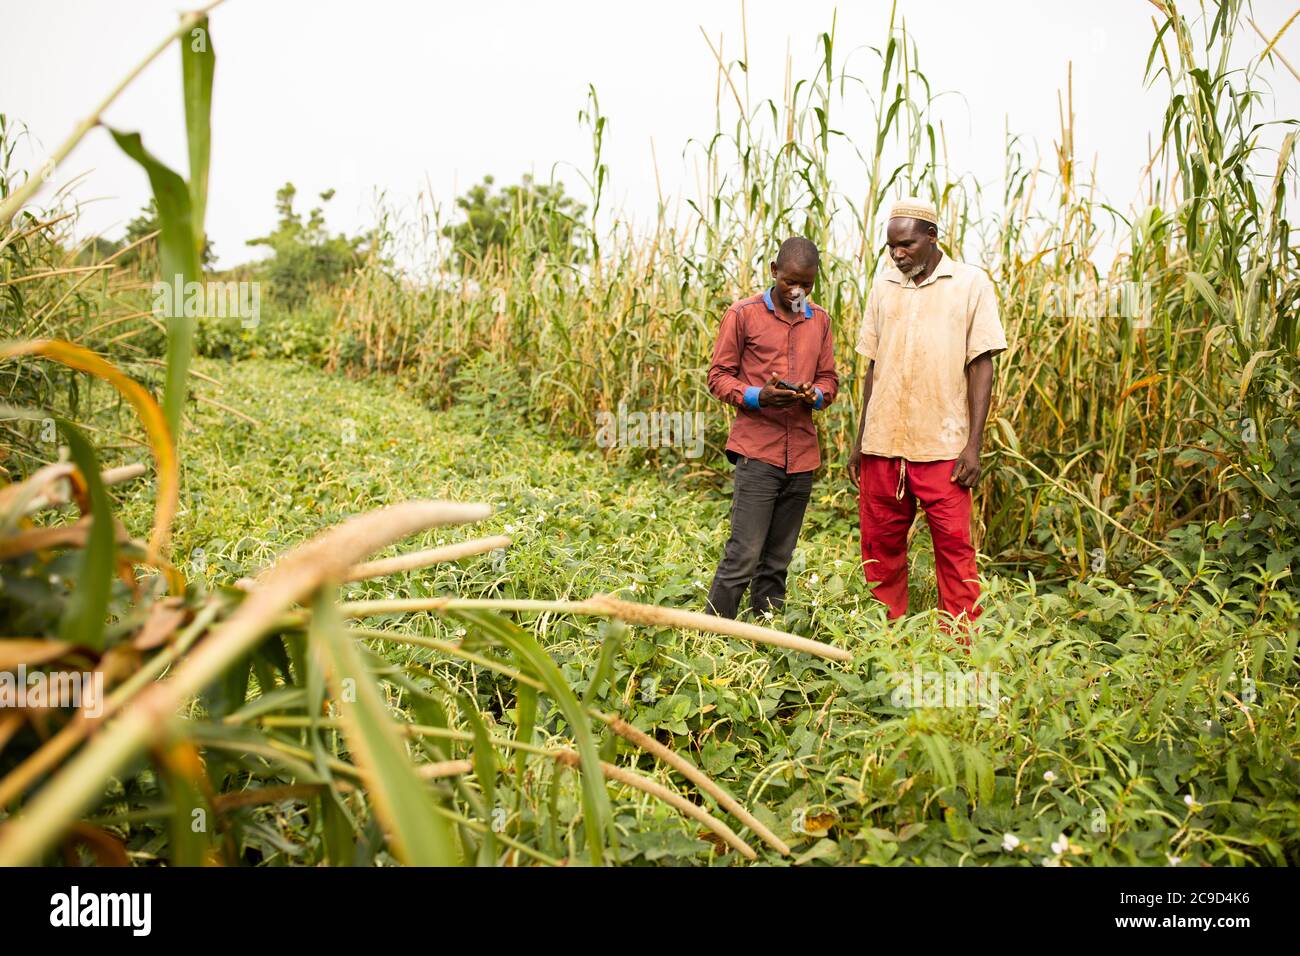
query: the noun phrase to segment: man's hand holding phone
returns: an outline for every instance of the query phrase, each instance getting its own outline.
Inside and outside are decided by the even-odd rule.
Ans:
[[[768,382],[763,387],[759,395],[759,405],[765,407],[771,406],[778,407],[785,407],[801,400],[808,405],[816,403],[816,393],[811,383],[789,383],[774,374]]]
[[[804,403],[811,406],[816,403],[817,395],[813,385],[809,382],[797,384],[788,383],[784,379],[777,382],[779,388],[795,391]]]

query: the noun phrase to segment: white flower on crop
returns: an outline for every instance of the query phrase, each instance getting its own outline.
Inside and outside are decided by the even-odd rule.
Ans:
[[[813,572],[810,577],[810,583],[815,584],[819,583],[819,577],[817,573]]]
[[[701,589],[705,586],[703,584],[700,580],[696,579],[693,582],[694,587]]]
[[[1178,866],[1181,861],[1181,857],[1170,854],[1166,854],[1168,865],[1173,866]]]
[[[1011,701],[1010,697],[1006,695],[1000,696],[1000,703],[1009,704]]]
[[[764,617],[768,620],[772,620],[774,618],[774,614],[772,610],[768,609],[763,612]]]
[[[466,629],[463,627],[458,627],[453,633],[454,636],[459,637],[463,637],[466,633]]]
[[[655,520],[653,519],[657,519],[657,511],[652,511],[650,515],[650,519]]]
[[[859,609],[855,607],[850,612],[850,617],[855,618],[858,614]]]
[[[1058,839],[1051,844],[1052,851],[1059,856],[1064,853],[1069,849],[1069,843],[1068,839],[1064,833],[1059,835]]]
[[[1043,857],[1040,862],[1042,866],[1049,867],[1060,867],[1060,861],[1059,857]]]
[[[1004,833],[1002,841],[1002,849],[1006,852],[1010,852],[1014,850],[1019,846],[1021,841],[1013,833]]]
[[[1050,770],[1043,773],[1043,780],[1049,783],[1053,782],[1057,778],[1054,772]]]
[[[838,568],[839,567],[843,566],[843,561],[837,558],[834,562],[834,566]]]
[[[504,528],[505,533],[513,533],[515,529],[512,524],[507,523]]]

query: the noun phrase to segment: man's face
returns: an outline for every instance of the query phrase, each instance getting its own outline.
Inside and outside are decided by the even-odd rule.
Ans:
[[[935,247],[935,238],[929,234],[929,224],[916,219],[904,218],[898,218],[889,220],[887,228],[887,242],[891,259],[895,265],[904,276],[910,278],[924,269]]]
[[[801,304],[811,295],[812,287],[816,280],[818,269],[816,265],[792,261],[779,265],[774,261],[770,267],[775,286],[775,295],[785,309],[800,314],[804,312]]]

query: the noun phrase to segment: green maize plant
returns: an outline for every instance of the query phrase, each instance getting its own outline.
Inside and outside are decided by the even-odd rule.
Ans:
[[[835,21],[813,39],[814,60],[788,58],[781,98],[751,100],[749,41],[703,36],[700,51],[715,63],[714,129],[682,149],[695,190],[661,199],[648,225],[610,208],[609,119],[592,86],[576,118],[593,146],[580,203],[553,180],[495,194],[501,232],[477,247],[473,205],[385,203],[343,280],[302,284],[254,336],[198,309],[156,306],[154,283],[203,283],[216,58],[209,5],[187,14],[50,157],[61,163],[87,135],[110,134],[150,183],[158,228],[111,252],[76,237],[72,191],[35,205],[45,177],[17,169],[20,123],[0,122],[0,781],[0,864],[200,865],[1293,864],[1300,862],[1300,776],[1295,757],[1300,481],[1296,244],[1286,208],[1296,188],[1295,120],[1267,120],[1261,106],[1280,32],[1259,57],[1239,53],[1249,10],[1238,0],[1160,2],[1147,61],[1132,70],[1169,97],[1132,209],[1107,202],[1076,152],[1071,72],[1062,77],[1060,134],[1046,166],[1008,129],[1003,183],[980,187],[951,156],[918,45],[896,8],[880,24],[880,43],[852,48]],[[854,497],[840,473],[856,431],[864,366],[853,345],[883,251],[884,208],[902,193],[935,201],[944,248],[992,276],[1011,348],[999,358],[976,520],[987,607],[969,655],[948,644],[929,613],[889,623],[861,580]],[[727,417],[703,385],[722,310],[763,284],[775,240],[796,232],[823,250],[815,298],[832,316],[842,396],[819,420],[825,466],[794,562],[784,618],[732,621],[699,614],[707,571],[725,542]],[[158,161],[138,133],[97,129],[115,97],[172,43],[181,54],[188,167],[184,176]],[[595,413],[619,408],[705,413],[705,455],[674,447],[590,450]],[[915,604],[933,604],[934,578],[920,569]],[[27,686],[79,690],[79,698],[26,695]]]
[[[72,671],[89,679],[73,702],[27,696],[0,719],[0,865],[91,859],[109,866],[146,858],[180,865],[233,864],[279,858],[302,864],[392,861],[413,864],[606,862],[619,843],[610,791],[648,795],[706,830],[722,851],[754,859],[757,853],[718,814],[727,813],[778,854],[790,848],[691,761],[593,703],[619,648],[619,627],[606,628],[598,680],[581,700],[535,638],[501,612],[543,611],[722,633],[844,661],[847,651],[773,630],[596,596],[583,601],[529,603],[443,598],[424,609],[460,622],[496,652],[425,639],[447,661],[499,675],[512,690],[515,735],[492,735],[474,700],[432,668],[391,666],[376,650],[399,636],[346,624],[369,615],[410,612],[336,601],[339,585],[432,566],[510,545],[500,534],[369,563],[364,559],[415,532],[487,518],[487,505],[415,500],[353,517],[292,550],[243,587],[208,593],[171,560],[171,538],[184,470],[177,455],[198,317],[172,309],[164,318],[162,403],[124,369],[91,349],[51,335],[63,331],[121,353],[126,343],[94,337],[106,327],[69,308],[86,282],[111,270],[113,262],[68,266],[58,216],[26,208],[41,183],[31,177],[14,186],[6,172],[0,207],[7,313],[29,337],[1,343],[13,448],[36,460],[30,427],[53,422],[65,452],[57,461],[34,461],[0,490],[0,614],[6,622],[0,657],[5,672],[31,670],[56,686]],[[214,4],[181,18],[180,26],[113,94],[174,40],[181,48],[190,162],[188,180],[156,161],[136,133],[111,133],[149,177],[159,215],[158,272],[181,283],[199,280],[210,141],[209,117],[215,62],[208,15]],[[144,432],[154,477],[150,538],[136,541],[114,514],[121,506],[108,489],[133,482],[149,472],[143,464],[105,470],[82,424],[33,410],[57,405],[60,382],[77,391],[88,381],[113,390]],[[620,739],[706,793],[711,809],[612,759]],[[583,828],[560,843],[545,801],[573,792],[582,800]],[[561,710],[569,731],[535,742],[540,696]],[[111,95],[56,154],[61,159],[95,126]],[[100,287],[100,304],[142,283],[137,269],[118,291]],[[516,812],[511,827],[494,812],[512,802]],[[8,127],[2,127],[6,164],[12,152]],[[158,316],[127,313],[147,328]]]

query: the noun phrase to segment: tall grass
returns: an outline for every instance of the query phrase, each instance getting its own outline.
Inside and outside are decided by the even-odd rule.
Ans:
[[[32,211],[40,179],[10,180],[10,132],[0,116],[0,249],[6,314],[23,338],[0,342],[0,362],[13,404],[2,411],[14,437],[0,451],[20,450],[32,423],[53,423],[64,444],[27,453],[39,467],[21,467],[0,489],[0,666],[98,677],[110,693],[76,703],[51,700],[0,710],[0,865],[32,864],[61,851],[66,862],[78,862],[84,849],[104,864],[129,861],[124,839],[87,818],[119,781],[129,803],[147,796],[156,806],[127,814],[130,822],[167,821],[166,860],[181,865],[242,862],[254,808],[305,804],[311,860],[339,864],[380,859],[430,866],[524,858],[549,864],[560,861],[494,826],[499,746],[518,753],[514,768],[522,779],[530,759],[553,763],[552,812],[539,814],[553,832],[563,767],[573,769],[582,804],[583,837],[569,840],[573,853],[601,865],[618,841],[606,780],[650,795],[708,828],[724,846],[751,860],[757,855],[718,815],[628,768],[603,759],[618,735],[665,763],[782,854],[790,849],[688,760],[581,699],[535,637],[499,613],[521,610],[517,601],[441,601],[419,608],[461,620],[485,644],[507,649],[510,664],[448,642],[433,642],[445,655],[506,676],[514,687],[515,738],[491,738],[475,700],[458,693],[436,674],[389,666],[362,642],[386,636],[346,625],[344,620],[387,611],[336,603],[340,584],[434,565],[508,545],[499,535],[371,564],[365,558],[419,531],[481,520],[492,511],[487,505],[411,500],[349,518],[293,549],[242,588],[210,593],[189,584],[169,548],[183,475],[178,454],[198,317],[175,306],[164,315],[161,401],[120,367],[86,347],[117,315],[87,330],[65,307],[87,277],[109,272],[112,262],[73,267],[62,217]],[[150,155],[138,133],[109,132],[148,177],[159,214],[158,273],[169,284],[201,281],[215,57],[207,14],[216,4],[189,13],[53,155],[62,160],[96,125],[110,102],[166,45],[180,41],[190,176],[183,177]],[[143,467],[104,471],[95,445],[65,413],[78,410],[52,393],[55,380],[37,360],[48,361],[73,383],[97,379],[117,392],[144,431],[156,478],[149,541],[135,541],[118,521],[110,485],[140,477]],[[773,630],[596,596],[545,610],[728,634],[843,660],[847,651]],[[532,744],[539,692],[560,708],[572,746],[541,748]],[[445,759],[463,739],[446,715],[452,707],[470,729],[471,760]],[[616,640],[603,647],[595,688],[607,680]],[[391,708],[390,687],[404,697],[401,727]],[[451,808],[454,786],[475,816]],[[77,518],[60,522],[57,511],[75,506]],[[148,755],[155,773],[141,773],[137,761]],[[49,336],[57,331],[78,336],[84,345]],[[609,726],[601,751],[593,727]],[[120,321],[156,318],[129,313]]]
[[[988,443],[991,465],[979,505],[982,546],[1003,567],[1069,577],[1085,577],[1099,550],[1115,565],[1158,555],[1157,541],[1191,522],[1226,519],[1249,508],[1224,474],[1270,464],[1281,452],[1269,444],[1295,420],[1297,389],[1297,250],[1286,208],[1295,186],[1294,132],[1286,132],[1276,152],[1260,144],[1269,126],[1296,122],[1264,120],[1260,94],[1271,58],[1242,60],[1233,47],[1245,14],[1240,0],[1223,0],[1188,18],[1168,5],[1155,27],[1145,82],[1168,89],[1168,109],[1134,209],[1123,213],[1099,196],[1075,152],[1073,95],[1066,75],[1054,168],[1044,169],[1009,132],[1002,195],[980,194],[952,164],[916,44],[892,12],[871,55],[875,76],[840,55],[835,25],[819,37],[820,61],[812,77],[795,79],[790,64],[781,101],[749,102],[746,52],[728,61],[717,42],[716,129],[687,148],[699,178],[699,195],[663,203],[649,233],[616,217],[599,243],[599,256],[584,268],[534,254],[550,225],[538,210],[518,208],[508,245],[452,274],[444,250],[425,248],[428,273],[400,281],[375,258],[340,299],[330,367],[401,370],[438,393],[461,362],[484,351],[523,374],[534,413],[562,433],[588,440],[601,408],[708,410],[710,448],[719,453],[730,419],[705,392],[704,374],[720,314],[731,301],[762,287],[774,242],[790,232],[808,235],[826,250],[815,296],[834,316],[837,361],[847,387],[821,423],[831,482],[836,482],[856,425],[862,362],[853,350],[862,306],[883,252],[881,205],[899,192],[928,195],[941,209],[941,245],[986,269],[995,282],[1011,348],[1000,359]],[[596,146],[592,184],[606,180],[599,151],[604,119],[592,97],[585,112]],[[862,174],[846,189],[828,173],[832,153],[858,159]],[[1122,251],[1104,273],[1095,262],[1097,247],[1107,239]],[[865,95],[869,110],[847,113]]]
[[[193,318],[130,310],[146,274],[74,265],[58,216],[32,212],[37,183],[0,178],[0,248],[5,309],[23,339],[0,344],[17,479],[0,487],[0,658],[6,667],[92,668],[110,681],[105,722],[65,709],[0,714],[0,863],[166,858],[170,863],[612,862],[662,805],[708,831],[708,847],[746,859],[813,837],[799,860],[898,859],[1002,858],[995,831],[1017,829],[1044,852],[1095,803],[1104,824],[1085,839],[1101,861],[1157,862],[1168,853],[1234,863],[1294,861],[1294,597],[1288,584],[1297,544],[1295,251],[1284,209],[1293,174],[1292,134],[1261,181],[1250,70],[1229,71],[1229,42],[1241,8],[1228,0],[1192,22],[1171,13],[1157,28],[1148,76],[1171,87],[1170,105],[1145,207],[1123,226],[1130,246],[1104,278],[1089,259],[1105,208],[1080,181],[1066,107],[1054,176],[1031,172],[1010,139],[1006,188],[996,212],[948,170],[915,45],[891,17],[872,83],[864,196],[840,193],[829,174],[832,149],[854,149],[839,120],[850,76],[828,31],[816,75],[788,83],[781,103],[749,103],[743,65],[716,46],[718,133],[692,147],[701,168],[699,197],[662,208],[649,236],[622,222],[595,230],[609,172],[602,159],[606,122],[593,90],[581,117],[592,133],[590,254],[578,263],[537,256],[563,229],[521,204],[509,244],[449,277],[438,261],[425,276],[400,276],[387,261],[405,226],[396,223],[349,288],[323,293],[338,317],[328,360],[336,367],[398,373],[436,392],[484,357],[527,378],[530,410],[560,432],[586,436],[598,407],[706,407],[702,378],[719,310],[760,282],[772,238],[790,230],[814,236],[827,251],[817,297],[832,309],[847,379],[863,372],[849,345],[879,254],[880,208],[896,190],[929,194],[940,206],[951,251],[979,260],[996,278],[1013,347],[1001,368],[990,484],[982,499],[987,548],[1003,563],[1085,577],[1093,554],[1168,558],[1135,574],[1141,589],[1097,578],[1040,598],[1036,581],[993,585],[990,631],[975,660],[1015,683],[1013,705],[991,722],[883,702],[883,683],[911,667],[952,668],[919,617],[871,642],[862,629],[879,627],[839,578],[834,602],[794,609],[830,643],[598,594],[555,595],[549,547],[525,580],[497,579],[480,594],[340,602],[339,586],[499,550],[502,535],[473,538],[374,563],[370,555],[424,529],[485,521],[487,505],[411,500],[347,519],[293,548],[252,580],[210,590],[188,579],[169,547],[182,481],[179,453],[192,381]],[[186,15],[164,45],[181,38],[190,165],[186,179],[157,163],[136,134],[112,134],[148,176],[161,212],[157,267],[164,276],[200,277],[213,54],[186,44],[192,29],[208,30],[206,10]],[[155,472],[148,542],[127,535],[111,488],[141,471],[106,470],[56,390],[94,378],[132,409]],[[1112,284],[1123,278],[1143,284],[1153,306],[1140,324],[1053,313],[1058,288]],[[855,414],[851,387],[823,430],[830,458],[841,459]],[[694,567],[699,539],[645,537],[682,569]],[[721,772],[740,759],[743,802],[685,755],[692,749]],[[457,630],[368,628],[349,621],[401,614]],[[160,398],[88,344],[157,371]],[[1204,550],[1212,539],[1238,559],[1225,587]],[[597,637],[550,623],[560,615],[609,619]],[[31,442],[43,415],[56,425],[67,454]],[[686,781],[698,802],[635,769],[647,763]],[[705,633],[699,654],[659,641],[669,630]],[[1259,706],[1227,688],[1240,675],[1265,689]],[[56,153],[65,157],[142,63]],[[740,656],[734,640],[783,649],[782,656]],[[413,225],[416,241],[440,233],[435,215]],[[678,692],[657,694],[659,671],[679,679]],[[798,781],[787,797],[774,815],[771,792]],[[69,309],[93,280],[100,299]],[[1088,851],[1067,840],[1056,861]],[[397,663],[395,644],[424,654]]]

